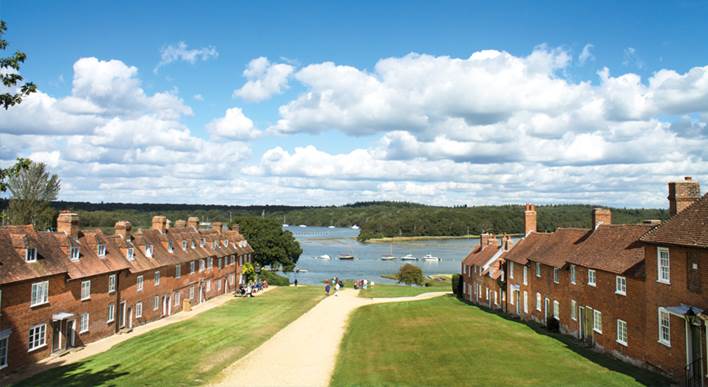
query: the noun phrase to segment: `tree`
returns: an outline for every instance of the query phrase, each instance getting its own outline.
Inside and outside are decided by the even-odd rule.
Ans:
[[[255,269],[253,265],[249,262],[248,262],[243,265],[242,271],[242,275],[245,282],[247,284],[251,282],[255,279]]]
[[[8,179],[7,187],[12,195],[8,209],[8,218],[11,224],[31,224],[41,229],[50,228],[54,215],[54,209],[50,206],[50,202],[56,199],[60,189],[60,181],[57,175],[50,175],[44,163],[31,162],[27,168],[22,170],[16,175]]]
[[[404,283],[408,285],[414,284],[418,285],[422,285],[424,281],[423,274],[422,270],[418,267],[414,265],[410,264],[406,264],[401,266],[399,270],[398,277],[399,283]]]
[[[19,158],[18,156],[16,163],[11,167],[4,169],[0,168],[0,192],[5,192],[7,189],[7,184],[6,180],[10,178],[19,175],[20,171],[28,169],[30,165],[31,161],[28,159]]]
[[[23,81],[23,77],[19,74],[20,66],[26,59],[27,55],[20,51],[16,51],[15,54],[7,57],[0,57],[0,78],[4,86],[10,89],[11,92],[0,94],[0,103],[6,110],[11,106],[21,103],[23,97],[36,92],[36,85],[31,82],[28,82],[21,85],[18,91],[15,87]],[[5,21],[0,20],[0,50],[6,50],[8,42],[1,38],[7,29]]]
[[[239,224],[241,232],[255,251],[254,258],[256,262],[262,266],[268,265],[273,266],[282,266],[284,271],[291,271],[302,253],[302,249],[297,241],[289,231],[283,231],[279,222],[274,219],[250,216],[237,218],[235,222]]]

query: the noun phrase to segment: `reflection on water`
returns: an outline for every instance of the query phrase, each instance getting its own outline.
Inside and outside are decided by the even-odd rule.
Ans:
[[[425,274],[447,274],[460,272],[460,262],[479,241],[475,239],[435,240],[386,243],[377,243],[363,244],[356,240],[359,230],[344,228],[309,227],[305,228],[291,226],[287,229],[292,232],[303,248],[303,253],[298,262],[297,268],[308,270],[297,274],[298,283],[321,283],[324,279],[336,276],[346,279],[368,279],[377,282],[394,282],[380,277],[381,274],[396,273],[401,265],[408,262],[420,266]],[[411,261],[402,261],[398,259],[391,261],[382,261],[380,256],[389,254],[399,257],[410,254],[420,259],[427,254],[439,257],[441,262]],[[339,254],[349,254],[357,257],[352,261],[344,261],[336,259]],[[314,258],[323,255],[329,255],[332,260],[322,260]],[[291,280],[295,278],[295,273],[289,273]]]

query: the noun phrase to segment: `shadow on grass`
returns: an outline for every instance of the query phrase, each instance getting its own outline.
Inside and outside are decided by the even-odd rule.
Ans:
[[[63,386],[76,387],[105,385],[110,386],[115,384],[111,382],[118,378],[129,374],[129,372],[123,371],[116,371],[120,364],[114,364],[108,367],[97,370],[92,370],[88,367],[81,369],[85,362],[79,362],[54,368],[16,383],[12,386],[18,387],[31,386]]]
[[[565,347],[588,360],[600,366],[615,372],[624,374],[633,378],[639,383],[649,386],[667,386],[675,384],[672,380],[658,373],[634,365],[623,361],[608,354],[600,352],[592,347],[581,342],[570,336],[550,331],[540,324],[534,321],[524,321],[519,318],[505,313],[499,310],[494,310],[482,305],[477,305],[468,301],[459,299],[454,295],[447,295],[450,297],[454,297],[462,303],[475,307],[483,312],[496,315],[510,322],[523,325],[530,328],[537,334],[543,335],[554,339],[564,344]]]

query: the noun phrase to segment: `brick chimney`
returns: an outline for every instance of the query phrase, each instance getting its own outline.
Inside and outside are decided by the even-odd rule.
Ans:
[[[167,218],[164,216],[154,216],[152,219],[152,229],[155,230],[159,231],[162,233],[166,232],[167,226]]]
[[[669,211],[671,217],[683,211],[687,207],[700,198],[700,182],[692,180],[691,176],[686,176],[683,181],[671,182],[668,183],[668,189]]]
[[[197,229],[199,228],[199,218],[197,217],[189,217],[187,221],[187,225],[192,228]]]
[[[125,240],[127,239],[129,235],[132,228],[131,222],[127,221],[117,221],[114,228],[115,230],[115,234],[120,236]],[[153,228],[155,224],[154,218],[153,221]]]
[[[507,234],[503,234],[505,235],[502,238],[502,246],[506,252],[507,251],[510,250],[512,246],[512,239]]]
[[[485,232],[480,235],[480,244],[482,248],[483,248],[489,244],[490,236],[490,234]]]
[[[536,210],[535,205],[526,203],[525,207],[524,218],[524,225],[525,229],[524,231],[525,235],[529,235],[532,232],[537,232],[537,214]]]
[[[57,222],[57,231],[62,232],[69,236],[73,238],[78,238],[80,227],[80,222],[78,214],[70,211],[63,211],[58,215]]]
[[[602,208],[594,208],[592,211],[592,228],[595,229],[601,224],[612,224],[612,215],[610,209]]]
[[[186,221],[182,219],[177,219],[175,223],[175,228],[184,228],[186,225]]]
[[[217,232],[217,233],[221,234],[223,227],[223,223],[221,222],[211,222],[212,230]]]

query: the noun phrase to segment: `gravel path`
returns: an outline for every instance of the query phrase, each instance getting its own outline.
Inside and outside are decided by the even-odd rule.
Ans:
[[[447,292],[435,292],[422,294],[415,297],[381,298],[371,299],[357,297],[358,292],[352,289],[344,289],[336,296],[329,296],[299,318],[291,323],[256,349],[227,368],[222,373],[217,386],[328,386],[335,365],[339,346],[345,332],[349,316],[353,310],[361,306],[381,303],[409,301],[427,299],[447,294]]]

